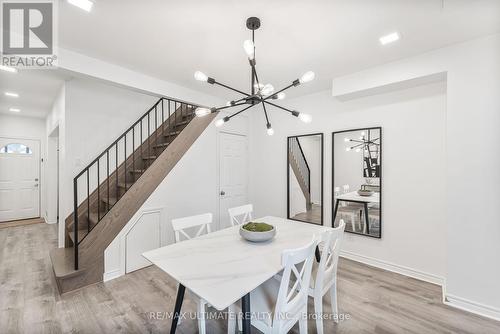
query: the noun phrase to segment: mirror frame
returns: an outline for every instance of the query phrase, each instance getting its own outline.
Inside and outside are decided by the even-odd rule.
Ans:
[[[335,227],[334,215],[335,209],[335,204],[336,200],[334,199],[335,179],[335,135],[338,134],[356,131],[371,130],[379,130],[380,136],[380,173],[379,182],[380,196],[379,203],[380,207],[379,211],[380,217],[380,232],[378,236],[372,235],[357,232],[347,231],[344,232],[377,239],[382,239],[382,227],[383,217],[382,213],[383,211],[382,207],[383,199],[383,147],[383,136],[382,127],[380,126],[378,127],[368,127],[351,129],[339,131],[332,132],[332,166],[331,195],[331,211],[332,227]]]
[[[312,133],[310,134],[296,135],[287,137],[287,148],[286,152],[287,156],[287,163],[286,167],[287,177],[287,219],[312,224],[318,226],[324,226],[324,137],[323,133]],[[321,180],[320,184],[321,188],[321,224],[316,223],[303,220],[296,219],[290,218],[290,175],[289,171],[290,165],[289,156],[290,142],[290,138],[296,138],[312,136],[317,136],[319,135],[321,139],[321,154],[320,152],[321,160]]]

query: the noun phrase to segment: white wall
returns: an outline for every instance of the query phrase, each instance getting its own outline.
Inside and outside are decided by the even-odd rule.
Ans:
[[[446,213],[447,231],[445,241],[447,258],[445,296],[449,304],[500,320],[500,289],[495,288],[500,280],[500,266],[497,258],[500,253],[500,223],[497,212],[500,201],[500,194],[497,190],[500,185],[500,175],[493,170],[500,164],[500,152],[494,145],[500,142],[500,133],[498,129],[500,122],[500,35],[498,34],[455,45],[334,80],[334,94],[343,96],[354,95],[379,87],[385,87],[447,72],[446,163]]]
[[[172,219],[182,217],[210,212],[214,214],[215,229],[219,229],[219,203],[218,188],[219,170],[218,141],[217,137],[219,129],[215,127],[212,122],[207,128],[142,206],[126,226],[108,247],[105,252],[105,269],[104,280],[111,279],[125,274],[126,262],[126,245],[124,241],[127,232],[134,223],[140,223],[145,213],[161,210],[161,241],[162,247],[174,241],[173,231],[170,223]],[[246,135],[248,134],[248,124],[247,117],[235,117],[220,130]],[[217,117],[222,117],[227,114],[222,114]]]
[[[43,119],[10,115],[0,114],[0,137],[6,137],[38,140],[40,143],[40,157],[43,161],[40,165],[40,210],[40,215],[48,220],[45,215],[46,209],[46,203],[45,196],[47,183],[45,179],[46,161],[46,149],[45,124]]]
[[[445,87],[442,82],[396,92],[344,102],[338,101],[327,91],[286,101],[288,106],[313,115],[313,122],[307,126],[297,119],[280,111],[273,111],[270,115],[276,135],[268,137],[262,129],[261,115],[257,114],[252,130],[251,160],[260,162],[252,167],[250,195],[256,210],[256,216],[273,215],[286,216],[286,136],[320,132],[325,133],[324,164],[324,224],[331,226],[331,158],[331,132],[364,127],[382,126],[384,143],[383,164],[383,199],[382,240],[349,234],[345,236],[344,251],[413,269],[429,280],[440,281],[445,274],[445,212]]]
[[[64,177],[66,170],[65,158],[66,156],[66,129],[65,120],[66,116],[65,105],[65,84],[63,84],[59,91],[53,104],[51,112],[47,116],[45,122],[45,137],[48,143],[52,143],[46,147],[51,152],[47,151],[47,171],[46,176],[48,188],[45,197],[47,202],[48,214],[48,219],[52,220],[58,216],[60,217],[59,221],[63,222],[65,218],[62,203],[70,201],[70,194],[63,194],[61,191],[67,187],[66,182],[68,181]],[[52,140],[57,131],[57,139],[59,147],[59,178],[57,181],[57,165],[56,156],[53,151],[54,147]],[[63,247],[65,238],[65,228],[64,223],[60,223],[58,227],[58,243],[59,247]],[[57,186],[59,186],[59,203],[59,212],[55,213],[53,212],[55,206],[57,211],[57,197],[58,193]]]

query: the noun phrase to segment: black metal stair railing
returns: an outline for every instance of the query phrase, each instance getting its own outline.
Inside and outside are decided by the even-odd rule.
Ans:
[[[74,268],[78,271],[78,246],[83,240],[139,178],[188,123],[195,117],[194,110],[199,105],[162,97],[138,120],[121,135],[73,179],[74,194],[73,231],[68,231],[73,240],[74,250]],[[83,226],[80,219],[86,219],[87,226]],[[101,177],[106,174],[106,178]]]

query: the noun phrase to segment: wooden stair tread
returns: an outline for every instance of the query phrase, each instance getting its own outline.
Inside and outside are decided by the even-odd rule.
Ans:
[[[164,137],[168,137],[175,136],[179,134],[180,134],[181,131],[173,131],[171,132],[170,132],[163,134]]]
[[[55,275],[57,279],[71,277],[80,274],[81,270],[74,270],[74,250],[73,246],[68,248],[60,248],[52,249],[49,253]]]
[[[168,146],[168,144],[169,146],[171,142],[165,142],[167,143],[162,143],[153,145],[153,148],[164,148]]]
[[[117,198],[115,197],[110,196],[109,198],[107,197],[100,198],[102,199],[100,200],[106,204],[110,204],[108,205],[112,206],[117,203]],[[105,212],[100,213],[103,215],[104,213]]]
[[[144,173],[145,171],[145,169],[133,169],[135,170],[130,170],[129,173]]]
[[[81,241],[88,233],[88,228],[86,223],[85,225],[85,229],[79,229],[77,233],[78,233],[78,241]],[[73,242],[73,243],[75,242],[74,237],[74,231],[69,231],[68,235]],[[91,227],[92,229],[92,226]]]
[[[176,127],[178,127],[186,125],[191,121],[189,120],[184,120],[186,121],[177,122],[173,125]]]
[[[133,182],[126,182],[128,183],[123,182],[119,182],[118,185],[118,187],[122,188],[126,189],[124,188],[128,189],[135,183]]]
[[[158,157],[154,155],[150,156],[145,156],[141,158],[144,160],[154,160]]]

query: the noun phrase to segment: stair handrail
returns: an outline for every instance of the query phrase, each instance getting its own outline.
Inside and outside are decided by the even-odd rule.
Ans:
[[[177,125],[177,112],[180,105],[181,120],[184,109],[193,109],[201,105],[166,97],[160,97],[156,103],[151,107],[135,122],[121,134],[118,138],[76,175],[73,180],[73,186],[74,196],[73,198],[74,210],[73,214],[74,218],[73,226],[74,238],[74,267],[77,271],[79,267],[78,258],[78,246],[90,232],[104,217],[111,210],[110,201],[110,190],[109,181],[110,175],[116,174],[116,186],[118,190],[119,167],[123,164],[124,168],[125,186],[125,192],[128,191],[127,186],[127,161],[132,155],[132,164],[135,165],[135,150],[141,148],[141,157],[144,150],[142,146],[147,140],[148,146],[148,154],[150,154],[150,138],[155,133],[157,138],[158,125],[162,126],[162,133],[164,129],[164,125],[167,120],[169,129]],[[95,190],[92,190],[92,195],[97,189],[97,224],[90,229],[90,200],[91,196],[90,187],[90,169],[97,166],[97,181]],[[100,190],[101,186],[100,177],[100,160],[106,155],[107,182],[102,182],[107,184],[107,210],[101,218],[100,214]],[[78,225],[79,215],[78,208],[85,203],[87,201],[87,233],[80,241],[78,237],[79,228]],[[86,190],[87,196],[79,205],[78,194],[78,181],[86,173]],[[123,161],[119,166],[118,145],[123,141],[124,152]],[[115,169],[110,173],[110,151],[114,149],[115,153]],[[127,155],[127,136],[132,133],[132,149],[129,155]],[[140,142],[137,149],[135,143],[136,135],[135,130],[140,123]],[[143,121],[147,120],[148,125],[147,129],[148,135],[143,139]],[[151,115],[153,111],[155,119],[153,132],[151,130]],[[158,114],[161,105],[161,120],[158,124]],[[167,102],[168,115],[165,118],[165,102]],[[173,122],[171,116],[176,117]],[[174,109],[170,108],[173,103]],[[145,171],[150,165],[144,168]],[[117,195],[116,202],[119,199]]]

